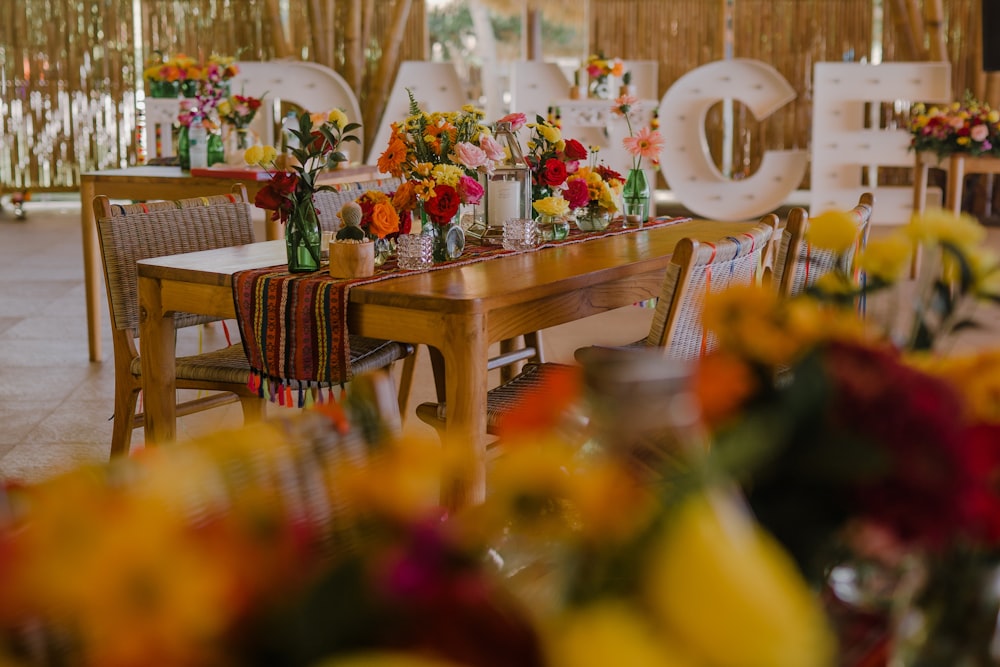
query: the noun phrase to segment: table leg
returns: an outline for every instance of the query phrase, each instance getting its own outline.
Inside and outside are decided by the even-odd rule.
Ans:
[[[140,345],[145,423],[145,438],[147,444],[159,444],[176,440],[176,378],[173,313],[163,311],[160,280],[139,276],[138,281],[140,316]]]
[[[80,185],[82,243],[89,356],[91,362],[102,362],[101,335],[101,323],[100,286],[102,282],[102,262],[100,257],[98,233],[93,208],[93,202],[95,191],[93,183],[89,181],[82,181]]]
[[[947,198],[946,209],[951,211],[957,216],[961,213],[962,193],[964,185],[965,167],[965,159],[960,156],[952,156],[950,159],[947,187]]]
[[[457,509],[481,502],[485,499],[486,407],[488,344],[485,317],[481,314],[457,314],[446,317],[445,324],[448,334],[440,350],[445,360],[445,384],[447,416],[444,446],[448,463],[455,466],[454,476],[443,484],[441,501],[447,508]]]
[[[914,180],[913,207],[913,213],[917,215],[922,214],[925,208],[926,202],[929,173],[929,165],[921,157],[919,152],[916,157]],[[915,278],[919,270],[921,259],[921,249],[920,244],[915,244],[914,250],[911,261],[911,278]]]

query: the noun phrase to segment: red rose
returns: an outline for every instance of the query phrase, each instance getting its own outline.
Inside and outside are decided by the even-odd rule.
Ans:
[[[460,198],[458,192],[454,187],[447,185],[437,185],[435,188],[435,196],[426,202],[424,206],[428,214],[435,223],[440,225],[444,225],[450,222],[457,212],[460,204]]]
[[[562,193],[571,208],[580,208],[588,205],[589,201],[589,189],[586,182],[581,178],[575,178],[567,182],[567,190]]]
[[[541,177],[543,182],[549,186],[557,186],[565,182],[567,175],[566,165],[561,161],[555,158],[551,158],[546,161]]]
[[[581,143],[574,139],[568,139],[565,143],[564,152],[568,160],[581,160],[587,157],[587,151]]]
[[[271,181],[257,192],[253,203],[260,208],[273,211],[272,219],[279,219],[284,223],[293,208],[292,195],[295,191],[298,184],[298,178],[294,173],[279,172],[274,174]]]

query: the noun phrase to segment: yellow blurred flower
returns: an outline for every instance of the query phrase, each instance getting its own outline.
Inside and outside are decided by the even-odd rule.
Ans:
[[[923,214],[914,214],[905,230],[909,237],[916,242],[929,244],[946,243],[962,248],[972,247],[982,242],[985,238],[986,232],[977,219],[970,215],[963,213],[958,215],[940,208],[926,209]]]
[[[263,146],[255,145],[246,149],[244,156],[244,161],[250,165],[257,165],[261,163],[263,158]]]
[[[352,656],[332,658],[317,663],[314,667],[462,667],[451,662],[438,659],[420,656],[413,653],[371,652]]]
[[[839,271],[831,271],[820,276],[814,284],[815,289],[826,295],[839,296],[846,296],[851,295],[857,292],[857,287],[853,281],[846,275]]]
[[[869,240],[866,248],[862,250],[857,259],[858,268],[874,278],[891,283],[896,281],[908,267],[913,254],[913,244],[904,234],[894,234],[889,236]]]
[[[554,126],[542,123],[535,124],[535,130],[550,143],[555,144],[562,140],[561,131]]]
[[[547,639],[548,665],[552,667],[609,667],[615,665],[631,667],[695,667],[700,664],[685,657],[669,646],[662,636],[658,636],[649,625],[648,619],[623,602],[600,602],[586,608],[570,612],[555,627]]]
[[[656,632],[676,638],[678,646],[714,667],[824,667],[832,664],[836,646],[817,600],[790,558],[770,536],[762,532],[733,498],[711,492],[688,497],[676,510],[649,556],[645,595],[656,624]]]
[[[852,247],[857,241],[859,233],[858,221],[853,214],[843,211],[828,211],[811,218],[806,237],[808,242],[816,248],[825,249],[838,253],[844,252]]]

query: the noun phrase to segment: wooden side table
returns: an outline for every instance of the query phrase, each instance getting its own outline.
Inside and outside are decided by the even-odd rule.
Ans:
[[[959,153],[944,157],[940,157],[932,152],[916,152],[914,177],[913,208],[914,214],[921,214],[925,209],[927,194],[929,169],[932,167],[944,170],[947,174],[945,208],[958,216],[961,211],[964,177],[968,174],[1000,174],[1000,158],[992,157],[980,157]],[[911,267],[911,276],[915,277],[919,269],[921,251],[919,246],[915,249]]]

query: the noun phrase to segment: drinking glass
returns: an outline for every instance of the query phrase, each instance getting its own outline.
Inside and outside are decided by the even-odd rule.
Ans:
[[[537,245],[539,238],[537,225],[535,220],[528,218],[509,218],[504,222],[503,231],[503,246],[505,249],[518,250],[525,250],[533,248]]]
[[[421,234],[401,234],[397,239],[397,254],[398,266],[403,269],[412,270],[423,270],[431,267],[433,263],[433,240],[430,236]]]

